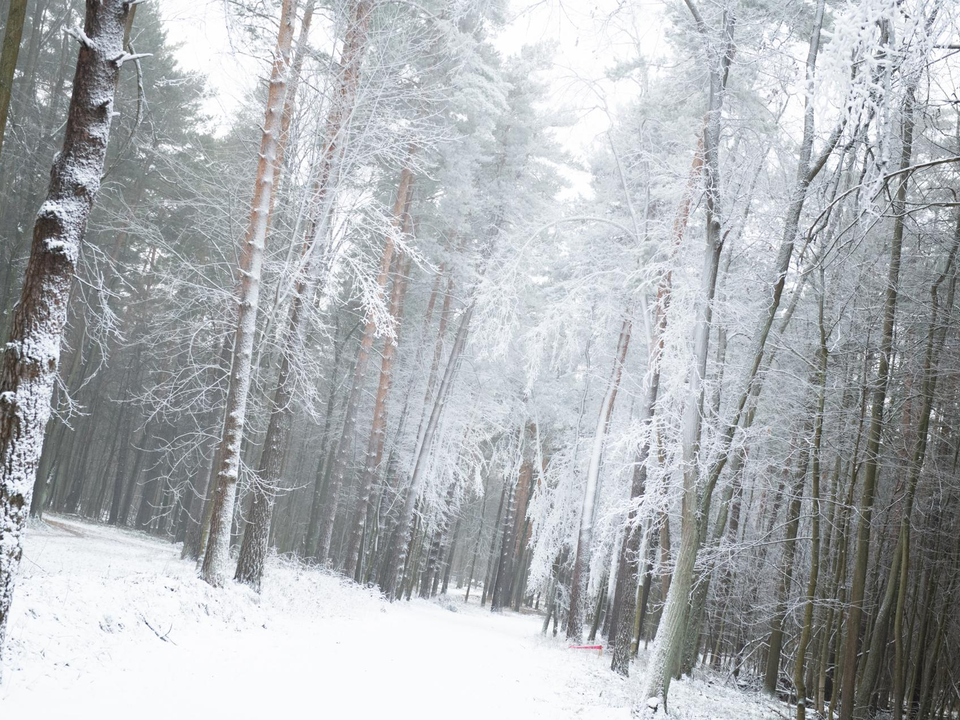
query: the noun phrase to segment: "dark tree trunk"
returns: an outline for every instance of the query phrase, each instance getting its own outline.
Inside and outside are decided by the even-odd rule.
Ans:
[[[22,553],[22,539],[45,432],[67,314],[67,302],[88,218],[99,188],[113,113],[114,93],[123,58],[124,30],[132,4],[121,0],[88,0],[72,94],[63,147],[51,170],[47,200],[39,210],[19,305],[15,310],[0,372],[0,549],[0,649],[2,653],[16,573]]]
[[[12,92],[12,87],[26,14],[27,0],[11,0],[7,15],[0,59],[0,152],[2,152],[2,144]]]

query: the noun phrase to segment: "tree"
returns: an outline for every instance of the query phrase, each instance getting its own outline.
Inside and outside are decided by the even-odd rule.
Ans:
[[[602,453],[622,376],[623,366],[629,347],[632,329],[632,319],[628,316],[624,321],[620,332],[614,362],[614,369],[601,405],[600,413],[592,445],[584,492],[579,533],[575,556],[567,631],[567,638],[576,642],[582,642],[584,608],[587,585],[587,574],[592,550],[594,514],[597,498]]]
[[[0,53],[0,151],[2,151],[2,143],[8,115],[14,77],[26,14],[27,0],[13,0],[9,4],[2,46]]]
[[[710,80],[708,120],[705,127],[703,144],[706,203],[706,243],[701,280],[702,284],[695,328],[693,362],[683,417],[683,503],[680,548],[662,619],[651,654],[641,693],[645,698],[641,703],[655,712],[662,703],[665,712],[671,678],[677,665],[685,629],[687,603],[692,587],[692,576],[697,553],[698,459],[705,376],[708,350],[712,301],[715,291],[722,241],[720,236],[719,201],[719,145],[723,96],[723,77],[731,61],[733,22],[733,15],[725,13],[723,20],[723,48],[718,57],[713,58],[708,71]],[[707,27],[696,6],[687,2],[701,35],[707,36]]]
[[[4,644],[16,573],[22,553],[22,538],[47,425],[66,318],[67,300],[88,219],[99,189],[113,117],[113,101],[121,65],[132,57],[123,51],[123,36],[133,3],[120,0],[88,1],[83,29],[74,31],[80,48],[62,151],[52,167],[47,199],[39,209],[20,303],[15,311],[0,376],[0,549],[0,652]]]
[[[209,536],[202,569],[203,579],[217,587],[224,583],[229,549],[229,536],[236,496],[236,485],[239,477],[240,455],[250,384],[264,246],[269,226],[271,204],[278,171],[278,150],[281,134],[284,97],[289,80],[290,56],[294,31],[296,4],[294,0],[283,0],[277,42],[271,75],[250,216],[240,258],[240,278],[237,294],[237,319],[223,431],[218,457],[219,467],[211,514]]]

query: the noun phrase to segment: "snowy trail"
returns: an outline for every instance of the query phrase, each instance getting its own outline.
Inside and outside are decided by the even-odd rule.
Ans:
[[[180,561],[177,546],[134,533],[57,517],[30,530],[14,607],[0,699],[0,717],[124,719],[134,714],[146,720],[201,717],[258,718],[289,717],[461,719],[489,718],[627,720],[637,678],[623,680],[609,670],[609,656],[568,649],[562,639],[540,636],[541,617],[508,613],[497,615],[461,600],[386,603],[378,596],[330,574],[272,560],[262,598],[235,584],[216,591],[195,577],[192,563]],[[723,720],[775,717],[770,708],[741,693],[698,681],[677,683],[674,708],[683,707],[681,718]]]
[[[14,613],[5,682],[0,692],[0,716],[36,717],[39,702],[45,716],[123,718],[134,710],[144,718],[194,717],[211,712],[233,717],[271,717],[320,711],[331,717],[508,718],[628,718],[626,684],[607,672],[605,661],[591,653],[572,657],[560,642],[539,636],[539,618],[508,613],[498,617],[476,607],[448,602],[457,612],[434,602],[387,603],[325,574],[273,566],[262,603],[238,586],[217,594],[194,579],[191,565],[180,561],[175,547],[140,535],[55,518],[45,527],[31,528]],[[621,693],[611,692],[610,683],[621,686]]]

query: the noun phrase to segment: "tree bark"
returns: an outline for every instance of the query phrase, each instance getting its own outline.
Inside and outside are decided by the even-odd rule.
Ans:
[[[722,243],[720,232],[719,199],[720,186],[719,169],[719,151],[724,77],[731,60],[732,16],[726,16],[723,29],[724,49],[722,60],[710,68],[709,112],[703,137],[706,204],[706,236],[700,294],[697,303],[693,358],[683,412],[682,447],[683,486],[681,518],[681,543],[670,587],[638,700],[640,713],[660,710],[666,712],[670,682],[679,661],[685,631],[688,603],[692,587],[698,540],[698,459],[707,357],[708,353],[712,302],[714,297]],[[705,38],[708,31],[692,0],[687,1],[700,32]]]
[[[0,57],[0,157],[2,157],[2,151],[3,137],[7,119],[12,92],[12,88],[26,14],[27,0],[10,0]]]
[[[647,390],[640,413],[641,423],[645,425],[648,433],[638,451],[631,487],[631,509],[628,516],[614,592],[613,615],[611,622],[614,647],[611,668],[626,678],[629,674],[630,651],[636,612],[624,612],[629,607],[633,611],[637,593],[642,528],[638,525],[636,504],[645,491],[654,428],[653,424],[659,392],[661,366],[660,362],[663,350],[672,283],[672,272],[668,270],[661,279],[657,290],[656,324],[649,352],[648,369],[649,376]],[[673,232],[674,247],[678,247],[682,241],[688,224],[693,194],[702,173],[703,163],[703,137],[701,133],[692,161],[685,192],[674,221]],[[640,222],[635,221],[638,230]],[[631,214],[635,216],[631,204]]]
[[[803,449],[794,485],[790,494],[790,502],[787,507],[786,529],[779,573],[781,581],[778,589],[776,607],[771,621],[763,689],[768,695],[775,696],[778,688],[779,672],[783,641],[784,626],[787,610],[787,599],[792,584],[799,520],[804,486],[809,463],[810,451]]]
[[[904,695],[904,674],[903,623],[910,564],[910,531],[913,504],[927,448],[930,419],[939,373],[939,360],[945,341],[948,323],[939,318],[939,286],[950,276],[945,306],[947,313],[952,313],[956,284],[955,260],[960,240],[960,218],[958,218],[953,245],[949,254],[944,272],[940,275],[931,288],[932,311],[927,336],[921,386],[922,398],[913,451],[903,498],[904,503],[895,554],[899,564],[895,561],[888,578],[884,605],[888,605],[886,599],[896,597],[894,624],[895,662],[894,673],[894,720],[901,720]],[[868,660],[861,683],[861,698],[857,703],[866,702],[879,673],[880,640],[886,637],[875,630],[874,635],[878,640],[871,643],[872,662]],[[878,617],[878,623],[886,624],[888,619]]]
[[[278,172],[277,156],[282,126],[282,112],[287,86],[296,10],[296,0],[283,0],[280,22],[268,94],[250,217],[240,257],[240,280],[237,299],[237,320],[224,424],[219,453],[220,463],[214,495],[208,539],[201,574],[204,580],[215,587],[222,586],[225,581],[240,464],[240,456],[252,371],[252,358],[260,291],[260,282],[266,238],[269,230],[270,210]]]
[[[859,508],[860,519],[858,526],[853,576],[845,627],[846,636],[843,663],[843,682],[841,688],[840,720],[851,720],[855,714],[859,717],[867,708],[857,708],[856,688],[861,626],[865,593],[874,498],[880,459],[880,448],[884,423],[884,408],[890,369],[904,230],[905,210],[909,175],[901,175],[893,205],[894,227],[885,296],[879,362],[871,405],[870,423],[867,438],[864,481]],[[900,170],[910,166],[912,155],[914,101],[912,88],[908,88],[903,113]]]
[[[282,355],[271,406],[268,427],[260,459],[257,479],[251,491],[252,497],[250,510],[241,545],[235,579],[260,591],[276,494],[279,488],[286,456],[293,411],[293,378],[291,372],[290,354],[299,350],[303,339],[305,312],[304,304],[311,302],[316,287],[319,270],[315,259],[317,252],[311,252],[311,238],[306,238],[302,244],[305,265],[295,283],[295,289],[290,308],[289,320],[281,341]],[[295,112],[299,78],[307,48],[308,39],[315,3],[311,0],[304,13],[289,79],[280,126],[280,141],[277,146],[277,171],[281,169],[292,118]],[[276,194],[271,199],[271,215]]]
[[[820,489],[821,453],[828,359],[827,339],[824,318],[824,289],[821,269],[821,285],[818,300],[818,317],[819,337],[817,379],[818,394],[814,420],[814,430],[813,445],[811,449],[812,481],[811,564],[804,601],[803,625],[796,653],[796,661],[794,671],[794,684],[797,695],[797,720],[805,720],[807,700],[807,689],[805,681],[805,662],[807,649],[813,632],[813,613],[819,578],[821,533],[820,532]],[[822,13],[822,1],[819,7]]]
[[[403,315],[403,306],[410,266],[409,257],[397,263],[391,295],[389,312],[395,322],[394,337],[386,337],[381,362],[380,374],[364,469],[347,547],[344,574],[349,577],[354,577],[358,571],[359,559],[362,554],[362,539],[367,518],[372,509],[370,505],[371,491],[382,461],[386,435],[387,403],[392,384],[394,365]],[[409,207],[403,210],[402,232],[409,233]],[[408,192],[407,199],[408,207],[410,196]]]
[[[47,198],[37,213],[32,246],[19,303],[14,313],[8,342],[4,349],[0,374],[0,567],[0,649],[2,653],[17,569],[22,555],[22,538],[42,447],[60,355],[60,347],[67,316],[67,302],[88,218],[99,189],[111,126],[115,88],[123,58],[124,28],[132,5],[122,0],[88,0],[83,30],[76,32],[81,41],[63,147],[53,164]]]

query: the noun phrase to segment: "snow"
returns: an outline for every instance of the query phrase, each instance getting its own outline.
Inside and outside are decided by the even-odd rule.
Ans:
[[[215,716],[237,718],[300,716],[321,711],[324,717],[513,718],[627,720],[638,685],[639,667],[627,681],[609,670],[609,653],[570,650],[561,638],[540,636],[540,615],[492,612],[456,597],[396,604],[327,572],[269,558],[262,597],[234,582],[218,590],[197,579],[193,563],[179,560],[179,547],[136,533],[50,516],[45,523],[29,527],[13,609],[0,698],[0,717],[35,717],[40,706],[44,717],[157,718]],[[723,687],[716,678],[675,683],[670,718],[763,720],[774,716],[770,702]]]

